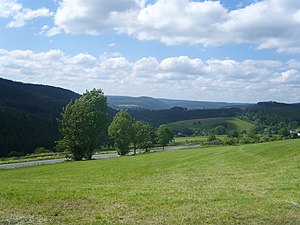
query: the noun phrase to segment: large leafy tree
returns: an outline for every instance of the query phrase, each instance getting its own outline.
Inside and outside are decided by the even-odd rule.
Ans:
[[[155,140],[155,134],[152,126],[147,123],[142,121],[136,121],[134,124],[135,138],[134,136],[135,143],[134,145],[136,149],[136,146],[140,148],[145,150],[146,152],[152,147]]]
[[[67,151],[71,153],[73,160],[91,159],[93,153],[95,149],[100,146],[101,142],[101,133],[105,132],[108,122],[107,104],[107,100],[102,91],[102,90],[93,89],[92,91],[87,91],[78,99],[74,103],[70,102],[64,109],[60,123],[60,131],[63,137],[62,139],[57,142],[57,148]]]
[[[171,128],[166,124],[161,124],[163,125],[160,125],[157,131],[157,138],[158,142],[163,148],[164,151],[164,148],[169,142],[173,140],[174,136]]]
[[[121,110],[115,116],[111,124],[108,129],[108,133],[111,138],[113,138],[115,146],[119,155],[126,155],[129,151],[129,147],[131,142],[132,142],[134,134],[134,129],[133,127],[134,121],[133,119],[127,111]]]

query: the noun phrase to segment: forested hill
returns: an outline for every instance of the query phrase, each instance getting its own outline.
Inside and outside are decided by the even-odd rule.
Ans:
[[[120,96],[107,96],[107,98],[109,106],[115,109],[143,109],[156,110],[169,109],[170,107],[159,100],[154,98],[148,97],[138,97]]]
[[[137,110],[131,109],[127,111],[135,118],[142,120],[149,123],[154,126],[157,126],[164,123],[168,123],[172,122],[185,120],[205,118],[228,117],[234,117],[239,115],[245,111],[239,108],[214,109],[206,109],[190,110],[186,108],[178,107],[174,107],[166,110],[147,110],[143,109]]]
[[[57,119],[62,111],[62,108],[72,100],[79,98],[80,95],[72,91],[60,88],[42,85],[25,84],[0,78],[0,156],[6,155],[12,151],[27,153],[32,152],[35,148],[40,147],[52,148],[58,137],[58,124]]]
[[[249,110],[250,112],[259,113],[266,116],[267,115],[271,115],[275,114],[280,116],[283,117],[289,118],[293,121],[297,121],[300,122],[300,103],[290,104],[281,103],[275,102],[260,102],[255,105],[249,108]]]
[[[27,112],[32,112],[36,113],[41,112],[52,112],[58,109],[61,112],[61,107],[65,105],[72,100],[79,98],[80,96],[79,94],[69,90],[61,88],[43,85],[29,84],[18,82],[16,82],[0,78],[0,102],[1,106],[7,106],[26,111]]]
[[[174,107],[179,107],[186,108],[190,110],[201,109],[213,109],[236,108],[245,108],[253,104],[239,103],[216,102],[202,101],[179,100],[173,99],[167,99],[147,97],[139,97],[117,96],[107,96],[109,106],[115,109],[128,109],[132,110],[137,109],[137,110],[141,109],[154,110],[163,110],[170,109]]]

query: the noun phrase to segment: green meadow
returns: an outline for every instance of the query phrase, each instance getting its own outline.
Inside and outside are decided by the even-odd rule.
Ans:
[[[194,143],[198,144],[202,142],[204,142],[208,140],[209,136],[192,136],[190,137],[175,137],[174,139],[174,143],[175,145],[179,145],[196,144]],[[229,136],[225,135],[216,135],[216,139],[217,138],[221,140],[224,140]]]
[[[222,117],[220,118],[214,118],[198,119],[181,121],[169,123],[169,124],[172,128],[173,129],[182,132],[186,129],[194,129],[192,130],[199,129],[204,129],[208,130],[214,128],[219,125],[226,125],[226,131],[227,133],[233,131],[233,130],[244,131],[244,130],[249,131],[254,127],[254,124],[247,122],[235,117]]]
[[[65,163],[7,170],[0,170],[0,224],[300,224],[300,139],[290,140],[248,145],[197,148],[182,150],[168,151],[108,159]]]

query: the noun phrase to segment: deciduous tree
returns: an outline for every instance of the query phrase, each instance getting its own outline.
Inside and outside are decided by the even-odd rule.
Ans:
[[[67,151],[71,153],[73,160],[82,160],[82,158],[91,159],[93,153],[96,147],[100,147],[100,142],[101,132],[105,132],[107,125],[108,120],[107,107],[107,100],[102,91],[94,89],[93,90],[85,92],[82,97],[81,97],[74,102],[70,102],[64,109],[62,114],[62,118],[60,122],[60,131],[63,137],[62,139],[57,142],[57,148]]]
[[[153,128],[148,123],[141,121],[136,121],[134,124],[135,135],[134,139],[135,141],[135,145],[142,149],[143,149],[147,152],[153,145],[155,137],[155,134]]]
[[[164,151],[164,147],[171,141],[172,141],[174,136],[171,128],[166,124],[161,124],[163,125],[160,125],[157,131],[157,134],[158,142],[163,148]]]
[[[119,155],[125,155],[129,152],[129,148],[131,141],[132,143],[134,133],[134,129],[133,127],[134,121],[133,119],[128,112],[122,110],[116,114],[110,126],[109,125],[108,132],[109,136],[113,138],[115,146]]]

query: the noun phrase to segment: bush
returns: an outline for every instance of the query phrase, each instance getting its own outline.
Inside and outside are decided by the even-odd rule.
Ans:
[[[24,153],[23,152],[11,151],[8,156],[11,157],[19,157],[24,155]]]
[[[240,135],[238,130],[235,130],[231,132],[230,135],[232,137],[238,138]]]
[[[225,134],[226,130],[226,128],[222,125],[220,125],[214,128],[214,133],[217,135],[221,135]]]
[[[208,140],[208,142],[212,142],[218,139],[216,137],[214,134],[211,134],[208,138],[207,142]]]
[[[234,138],[229,137],[225,139],[224,143],[227,145],[233,145],[237,143],[237,140]]]
[[[211,142],[210,141],[210,145],[223,145],[224,143],[222,140],[218,139],[215,140]]]
[[[245,137],[245,138],[240,139],[239,143],[242,144],[251,144],[256,142],[255,139],[249,137]]]
[[[38,154],[47,153],[51,152],[51,151],[43,147],[37,147],[39,148],[35,149],[34,154]]]

